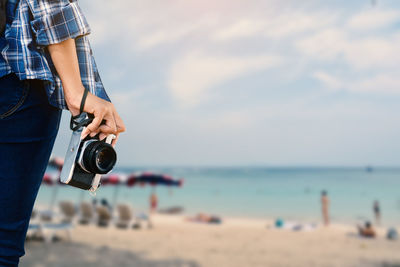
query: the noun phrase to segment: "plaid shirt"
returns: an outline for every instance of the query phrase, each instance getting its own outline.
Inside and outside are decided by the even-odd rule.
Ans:
[[[15,73],[20,80],[33,79],[39,79],[44,81],[45,86],[50,104],[60,108],[66,109],[67,107],[64,97],[61,81],[52,62],[46,46],[64,41],[71,38],[75,39],[77,53],[79,64],[81,79],[84,87],[94,94],[109,101],[109,99],[105,91],[98,72],[87,36],[90,32],[89,26],[76,0],[9,0],[7,7],[7,23],[4,36],[0,37],[0,77],[4,76],[11,73]]]

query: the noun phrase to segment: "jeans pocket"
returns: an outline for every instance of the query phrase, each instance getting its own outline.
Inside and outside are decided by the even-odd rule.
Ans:
[[[19,109],[24,102],[28,94],[29,88],[29,81],[21,81],[13,73],[4,77],[0,78],[0,119],[3,119],[11,115]]]

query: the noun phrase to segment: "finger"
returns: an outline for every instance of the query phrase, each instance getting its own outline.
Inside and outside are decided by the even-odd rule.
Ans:
[[[110,134],[111,133],[116,134],[117,132],[117,128],[116,124],[115,119],[112,113],[107,114],[104,118],[105,122],[106,121],[105,125],[109,127],[111,130]]]
[[[115,130],[114,132],[115,129],[113,129],[107,125],[104,124],[102,125],[98,128],[98,132],[108,135],[111,134],[115,134]]]
[[[95,131],[89,132],[90,137],[93,137],[100,133],[99,138],[100,140],[104,139],[107,135],[112,134],[116,134],[116,129],[111,127],[108,125],[107,125],[107,121],[106,124],[101,124]],[[112,123],[111,124],[112,126]]]
[[[85,128],[81,135],[81,139],[85,139],[88,136],[93,137],[100,132],[99,131],[98,129],[94,131],[91,132],[89,129]]]
[[[109,126],[102,124],[104,125],[100,125],[98,129],[96,131],[92,132],[90,132],[90,136],[93,137],[99,134],[99,140],[103,140],[105,138],[110,134],[112,134],[114,133],[113,128],[112,130]]]
[[[108,135],[104,133],[100,133],[99,138],[99,140],[104,140],[107,136]]]
[[[99,130],[95,130],[97,131],[90,132],[90,137],[92,137],[96,136],[99,132]]]
[[[121,118],[118,113],[114,110],[114,113],[113,113],[115,120],[118,134],[119,133],[126,131],[125,125],[124,124]]]
[[[104,115],[98,115],[96,116],[95,114],[95,117],[91,123],[87,126],[87,130],[91,132],[93,132],[97,131],[103,119]]]
[[[88,135],[90,132],[86,127],[85,127],[81,134],[81,139],[85,139]]]

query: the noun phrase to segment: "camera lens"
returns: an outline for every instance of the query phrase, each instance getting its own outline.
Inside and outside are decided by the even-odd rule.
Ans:
[[[114,149],[110,144],[99,141],[94,141],[89,144],[86,148],[83,155],[83,165],[89,172],[101,174],[105,174],[109,172],[114,166],[116,162],[117,158],[116,153]]]
[[[97,154],[96,159],[96,165],[97,165],[99,169],[107,170],[108,169],[109,169],[111,165],[111,169],[115,163],[115,153],[113,149],[112,150],[108,148],[104,148]]]

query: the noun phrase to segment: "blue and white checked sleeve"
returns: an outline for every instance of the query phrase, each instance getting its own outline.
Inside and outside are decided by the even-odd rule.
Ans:
[[[37,46],[46,46],[52,44],[59,43],[68,39],[74,39],[78,37],[86,35],[90,33],[90,28],[85,17],[76,1],[61,0],[57,1],[51,0],[35,0],[33,5],[31,5],[34,19],[31,23],[32,29],[35,34]]]

